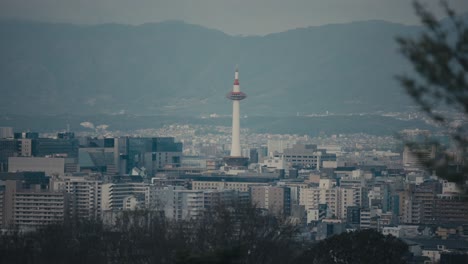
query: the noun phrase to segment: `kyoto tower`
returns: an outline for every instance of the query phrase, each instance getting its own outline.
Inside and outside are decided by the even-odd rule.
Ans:
[[[226,95],[227,98],[233,101],[232,126],[232,139],[231,152],[229,157],[225,157],[224,160],[227,165],[235,167],[243,166],[247,166],[248,158],[242,157],[240,143],[240,101],[246,98],[247,96],[246,94],[240,91],[239,80],[239,73],[237,67],[235,73],[235,78],[232,91]]]

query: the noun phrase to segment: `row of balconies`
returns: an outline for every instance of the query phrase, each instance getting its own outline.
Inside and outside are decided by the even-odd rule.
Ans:
[[[54,214],[58,212],[63,212],[65,208],[61,207],[54,207],[56,208],[51,208],[33,209],[26,208],[20,209],[14,209],[14,214]]]
[[[64,206],[64,202],[62,201],[56,201],[52,202],[48,202],[36,203],[18,202],[15,202],[14,205],[15,208],[22,207],[29,207],[27,208],[36,207],[40,207],[57,206]]]

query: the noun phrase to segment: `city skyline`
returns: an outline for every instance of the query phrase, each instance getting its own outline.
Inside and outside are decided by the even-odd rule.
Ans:
[[[444,13],[450,17],[441,21],[444,6],[435,6],[436,0],[407,1],[347,0],[246,0],[232,1],[210,0],[62,0],[0,0],[0,58],[0,263],[212,263],[277,264],[334,263],[451,264],[468,263],[468,85],[468,3],[458,0],[449,0]],[[416,25],[414,11],[423,25]],[[238,64],[242,72],[242,92]]]

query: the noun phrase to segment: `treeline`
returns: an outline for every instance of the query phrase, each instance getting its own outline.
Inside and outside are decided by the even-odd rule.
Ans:
[[[352,261],[345,263],[403,263],[407,248],[404,243],[393,237],[386,237],[373,230],[342,234],[316,244],[307,243],[298,239],[299,227],[267,214],[251,206],[220,207],[206,212],[198,220],[186,221],[170,221],[161,214],[153,211],[138,211],[124,212],[117,218],[112,226],[105,225],[99,221],[83,221],[47,226],[33,232],[11,232],[0,237],[0,263],[137,263],[337,263],[347,258]]]

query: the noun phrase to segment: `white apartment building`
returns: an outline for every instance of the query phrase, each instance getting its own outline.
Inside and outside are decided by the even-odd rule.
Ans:
[[[216,181],[194,181],[196,180],[192,181],[192,189],[195,190],[206,190],[210,189],[219,190],[234,190],[242,192],[248,192],[250,186],[259,185],[265,185],[265,183],[253,182],[238,182]]]
[[[59,179],[51,181],[52,189],[64,191],[68,194],[68,210],[71,218],[98,218],[101,214],[101,193],[102,181],[94,180],[83,177],[62,177]]]
[[[368,209],[362,209],[360,212],[360,229],[366,229],[370,228],[371,224],[371,211]]]
[[[168,186],[164,187],[153,187],[151,190],[151,205],[156,209],[162,210],[167,218],[177,220],[185,220],[194,219],[202,215],[204,208],[204,197],[205,199],[204,191],[200,190],[187,190],[179,186]]]
[[[301,188],[299,202],[300,205],[304,205],[306,211],[313,209],[317,209],[320,203],[320,189],[315,187],[311,187],[302,189]]]
[[[63,192],[58,192],[27,190],[21,190],[23,191],[16,192],[14,196],[13,219],[15,226],[22,228],[33,228],[44,225],[63,222],[65,211],[65,197]]]
[[[150,197],[150,185],[143,183],[108,183],[102,184],[101,191],[101,208],[102,212],[110,210],[124,210],[124,202],[127,197],[132,196],[136,197],[145,208],[149,205]]]
[[[330,214],[333,215],[339,219],[346,219],[347,215],[347,210],[345,209],[349,206],[362,206],[362,187],[357,187],[343,188],[335,186],[335,181],[330,179],[321,179],[318,187],[312,187],[301,189],[300,194],[299,204],[304,205],[306,210],[318,209],[319,204],[327,204]]]
[[[41,184],[28,185],[25,189],[24,182],[17,180],[7,180],[0,183],[0,191],[0,220],[2,228],[18,228],[24,230],[34,229],[39,226],[63,222],[64,219],[66,198],[64,192],[57,192],[46,189]]]

